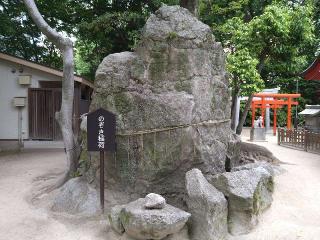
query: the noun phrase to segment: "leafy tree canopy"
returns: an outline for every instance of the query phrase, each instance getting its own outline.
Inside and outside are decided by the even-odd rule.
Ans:
[[[218,41],[221,41],[228,54],[227,61],[233,89],[237,89],[245,95],[265,87],[275,87],[280,86],[283,92],[295,92],[295,84],[298,74],[312,62],[319,46],[320,16],[320,0],[292,0],[200,0],[199,9],[201,20],[211,26]],[[139,39],[141,29],[149,15],[164,3],[171,5],[178,4],[179,0],[58,0],[54,1],[38,0],[37,4],[40,11],[51,26],[74,37],[76,50],[76,72],[93,79],[94,73],[101,59],[111,53],[128,50],[132,50]],[[33,24],[27,15],[21,0],[0,0],[0,51],[52,66],[62,68],[62,63],[59,53],[52,44],[48,42]],[[312,91],[303,93],[309,103],[313,102],[315,86]],[[308,85],[316,85],[317,83],[306,82],[300,81],[301,89],[309,89]]]
[[[30,60],[50,65],[54,67],[62,67],[62,62],[56,49],[53,44],[47,41],[30,19],[27,14],[22,1],[18,0],[0,0],[0,51]]]
[[[140,31],[149,15],[161,6],[162,3],[171,4],[178,4],[178,0],[109,0],[58,0],[54,1],[38,0],[37,3],[39,10],[44,16],[49,25],[56,29],[60,32],[64,32],[74,37],[76,41],[76,69],[78,73],[93,79],[95,71],[101,59],[111,53],[129,50],[133,48],[140,35]],[[26,10],[21,0],[0,0],[0,18],[1,22],[0,31],[0,51],[59,68],[63,66],[58,52],[54,46],[48,42],[35,26],[26,13]]]
[[[283,85],[285,87],[286,81],[293,77],[297,77],[300,72],[308,66],[314,57],[314,52],[316,51],[317,41],[314,29],[315,27],[312,19],[313,13],[313,9],[311,5],[303,6],[300,5],[292,7],[279,3],[274,3],[265,7],[261,14],[253,17],[249,22],[246,16],[248,15],[236,16],[226,20],[218,29],[220,39],[225,47],[233,57],[228,57],[228,64],[234,64],[237,57],[240,62],[243,56],[240,52],[247,52],[253,60],[252,63],[256,68],[267,87],[275,87]],[[253,71],[251,79],[257,79]],[[257,85],[261,84],[258,80]],[[230,66],[229,69],[235,69]],[[241,76],[233,76],[238,78]]]
[[[206,1],[202,0],[200,6],[200,15],[202,20],[211,26],[218,41],[221,41],[227,53],[227,67],[230,74],[230,80],[233,92],[233,98],[240,95],[247,96],[259,91],[265,87],[269,88],[280,87],[282,92],[292,93],[296,91],[296,84],[300,74],[314,59],[316,50],[319,43],[319,11],[316,7],[320,3],[316,1],[257,1],[253,0],[227,1]],[[313,87],[320,84],[304,81],[300,81],[300,91],[303,97],[299,102],[306,103],[314,103],[315,97],[315,90],[320,87]]]

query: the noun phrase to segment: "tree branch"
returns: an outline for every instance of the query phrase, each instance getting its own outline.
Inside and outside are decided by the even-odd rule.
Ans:
[[[72,46],[73,44],[71,40],[71,39],[63,37],[63,36],[54,29],[49,26],[40,13],[34,1],[35,0],[23,0],[28,11],[30,15],[34,22],[43,34],[47,36],[47,38],[51,41],[62,51],[65,46]]]
[[[56,45],[61,52],[63,57],[63,72],[62,91],[62,95],[61,108],[59,113],[56,113],[56,118],[60,127],[62,133],[64,144],[66,150],[67,162],[68,167],[66,171],[66,176],[71,176],[77,169],[77,165],[79,154],[79,148],[78,144],[75,140],[73,129],[73,111],[74,89],[74,67],[73,44],[70,38],[64,37],[59,33],[48,25],[46,21],[43,18],[38,10],[34,0],[23,0],[32,19],[37,26],[40,30],[52,43]],[[63,181],[67,180],[63,177]]]

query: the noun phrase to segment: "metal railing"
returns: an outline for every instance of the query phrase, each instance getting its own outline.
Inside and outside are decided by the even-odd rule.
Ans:
[[[291,130],[283,128],[279,128],[278,131],[278,143],[279,145],[291,147],[299,149],[310,152],[319,153],[320,153],[320,133],[310,132],[311,131],[293,129]]]

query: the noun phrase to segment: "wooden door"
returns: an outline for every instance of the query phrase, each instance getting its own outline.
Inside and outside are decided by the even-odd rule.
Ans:
[[[62,140],[62,134],[58,123],[55,118],[55,113],[60,111],[62,98],[62,94],[61,89],[52,89],[53,99],[53,117],[54,115],[53,124],[53,140]]]
[[[29,139],[48,140],[58,140],[62,139],[61,132],[59,127],[55,119],[55,112],[59,111],[61,103],[61,89],[56,89],[34,88],[29,88],[28,97],[29,121]]]

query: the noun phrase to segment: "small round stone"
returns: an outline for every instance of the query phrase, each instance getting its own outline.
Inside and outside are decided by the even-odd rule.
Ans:
[[[149,193],[145,198],[146,201],[145,202],[144,207],[147,209],[163,209],[165,207],[166,201],[161,195],[153,193]]]

